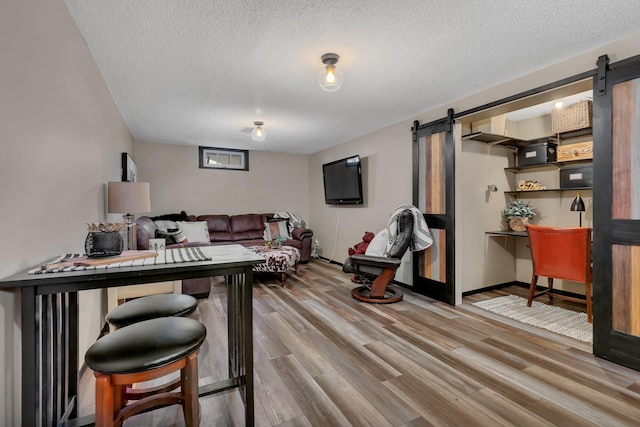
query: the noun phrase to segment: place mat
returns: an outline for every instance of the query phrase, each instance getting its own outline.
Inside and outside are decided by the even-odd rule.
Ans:
[[[531,307],[527,307],[527,299],[522,298],[515,295],[508,295],[471,303],[475,306],[512,319],[586,342],[592,343],[593,329],[592,324],[587,322],[587,314],[573,311],[535,301],[533,301]]]
[[[114,257],[96,258],[89,258],[82,254],[64,254],[60,256],[53,261],[36,269],[30,270],[29,274],[57,273],[64,272],[126,267],[169,264],[190,262],[205,261],[211,260],[211,257],[206,256],[199,247],[189,247],[185,248],[180,248],[168,249],[164,251],[126,251],[119,255]]]

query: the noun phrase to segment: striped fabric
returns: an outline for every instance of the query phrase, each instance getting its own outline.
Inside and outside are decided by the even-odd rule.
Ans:
[[[29,271],[29,274],[44,274],[77,271],[105,269],[138,266],[168,264],[203,261],[211,260],[211,258],[205,255],[199,247],[180,248],[168,249],[164,251],[159,251],[157,256],[147,258],[117,262],[109,264],[93,266],[81,266],[73,265],[60,268],[44,269],[39,268]],[[82,254],[64,254],[49,264],[54,264],[72,260],[74,258],[82,256]]]
[[[433,239],[427,225],[422,213],[419,209],[411,205],[401,205],[394,210],[388,222],[387,228],[389,232],[387,244],[387,252],[391,248],[398,232],[398,228],[397,221],[400,214],[405,210],[410,210],[414,217],[414,222],[413,233],[409,249],[413,252],[424,250],[432,245]]]
[[[274,218],[284,218],[288,219],[288,223],[290,230],[297,228],[306,228],[305,222],[300,215],[292,212],[277,212],[274,214]]]

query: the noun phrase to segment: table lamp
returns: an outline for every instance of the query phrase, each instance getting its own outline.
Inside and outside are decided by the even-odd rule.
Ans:
[[[124,220],[126,231],[127,250],[136,250],[134,214],[137,213],[151,212],[150,203],[150,198],[149,183],[143,182],[108,182],[108,213],[122,213]]]
[[[579,213],[579,226],[582,227],[582,212],[586,211],[584,202],[580,195],[579,191],[576,198],[573,201],[570,208],[571,211],[578,211]]]

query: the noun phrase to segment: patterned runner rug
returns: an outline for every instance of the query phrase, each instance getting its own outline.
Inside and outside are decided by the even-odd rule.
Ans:
[[[588,323],[586,313],[580,313],[554,306],[550,306],[540,302],[533,301],[531,307],[527,307],[527,300],[523,298],[513,295],[507,295],[473,303],[473,305],[518,321],[583,341],[588,343],[592,343],[592,324]]]

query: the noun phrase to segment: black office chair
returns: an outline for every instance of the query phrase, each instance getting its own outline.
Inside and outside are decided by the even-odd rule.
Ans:
[[[411,242],[414,224],[414,217],[410,209],[406,209],[400,213],[397,219],[397,233],[391,246],[385,256],[375,256],[359,254],[355,254],[347,258],[343,266],[343,272],[356,275],[363,285],[352,290],[352,296],[357,300],[370,303],[393,303],[402,300],[403,295],[400,290],[388,287],[389,282],[394,278],[396,271],[401,263],[401,259],[408,249]]]

